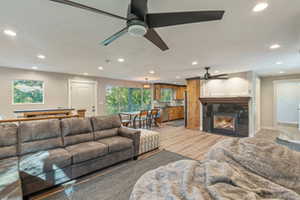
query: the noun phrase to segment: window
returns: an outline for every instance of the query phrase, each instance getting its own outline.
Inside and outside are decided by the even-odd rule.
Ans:
[[[115,114],[121,112],[128,112],[137,111],[145,109],[151,109],[151,89],[131,88],[118,87],[108,86],[106,89],[106,113],[109,114]]]
[[[173,99],[173,89],[169,88],[162,88],[161,91],[161,97],[160,101],[163,102],[171,102]]]
[[[152,105],[151,104],[152,97],[151,93],[151,89],[143,89],[143,96],[142,94],[143,101],[142,103],[143,107],[142,109],[146,110],[150,110]]]
[[[13,104],[43,104],[44,102],[44,83],[43,81],[29,80],[14,80],[13,83]]]

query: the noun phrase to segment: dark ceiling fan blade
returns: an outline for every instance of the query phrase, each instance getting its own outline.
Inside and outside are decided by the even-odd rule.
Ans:
[[[208,78],[211,80],[218,80],[216,79],[221,80],[228,80],[228,77],[216,77],[212,76]]]
[[[114,41],[128,32],[128,27],[125,27],[125,28],[118,32],[113,35],[107,39],[101,42],[101,43],[103,46],[107,46]]]
[[[148,11],[148,5],[147,7],[148,0],[131,0],[131,13],[135,14],[138,17],[143,20],[144,20],[146,15]]]
[[[147,33],[145,33],[147,34],[143,36],[150,41],[158,47],[163,51],[168,50],[169,48],[166,44],[154,29],[148,29]]]
[[[221,77],[228,76],[228,74],[221,74],[217,75],[213,75],[209,77],[211,78],[216,78]]]
[[[220,20],[222,19],[225,12],[226,11],[193,11],[191,12],[185,12],[165,13],[159,13],[147,14],[146,19],[147,19],[147,23],[150,28],[154,28],[161,27],[177,25],[183,24],[194,23],[209,21]]]
[[[74,7],[83,9],[94,12],[100,14],[101,14],[112,17],[124,20],[127,20],[127,18],[120,16],[104,11],[91,7],[75,2],[68,0],[49,0],[55,2],[60,3]]]
[[[228,76],[228,74],[220,74],[211,76],[212,77],[217,77],[224,76]]]
[[[228,80],[228,78],[226,77],[210,77],[209,80]]]

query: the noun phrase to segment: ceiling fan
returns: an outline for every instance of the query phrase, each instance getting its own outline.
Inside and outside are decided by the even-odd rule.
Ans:
[[[210,67],[205,67],[206,72],[203,77],[200,77],[200,80],[216,80],[214,79],[227,80],[228,78],[228,74],[226,74],[212,75],[209,73]]]
[[[108,45],[123,35],[127,33],[134,36],[144,37],[155,45],[163,51],[170,49],[154,29],[155,28],[177,25],[184,24],[201,22],[219,20],[223,18],[225,11],[202,11],[182,12],[160,13],[148,13],[148,8],[147,4],[148,0],[131,0],[131,3],[128,8],[128,12],[127,17],[124,17],[104,11],[91,7],[75,2],[68,0],[49,0],[51,1],[60,3],[74,7],[83,9],[100,14],[116,18],[122,20],[126,21],[126,27],[121,30],[102,42],[100,43],[105,46]]]

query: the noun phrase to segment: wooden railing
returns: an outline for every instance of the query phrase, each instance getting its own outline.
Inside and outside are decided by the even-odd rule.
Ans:
[[[85,116],[86,110],[82,109],[81,110],[77,110],[77,114],[73,115],[71,113],[65,114],[67,113],[53,112],[34,112],[34,113],[30,115],[26,115],[22,118],[0,120],[0,123],[19,123],[29,121],[47,120],[52,119],[57,119],[76,118],[85,118]],[[58,115],[59,114],[61,115]],[[63,114],[65,115],[62,115]],[[36,117],[33,117],[34,116]]]
[[[28,121],[36,121],[43,120],[58,119],[75,118],[80,118],[81,116],[77,114],[78,115],[74,115],[58,116],[54,116],[42,117],[26,118],[20,118],[12,119],[0,120],[0,123],[20,123]]]

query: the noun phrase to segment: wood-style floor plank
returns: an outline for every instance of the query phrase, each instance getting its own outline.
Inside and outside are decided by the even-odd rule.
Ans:
[[[187,129],[183,127],[174,127],[165,125],[161,128],[155,130],[161,133],[161,149],[163,149],[197,160],[202,160],[211,147],[220,141],[231,137],[227,136],[218,135],[202,132],[198,130],[193,130]]]

